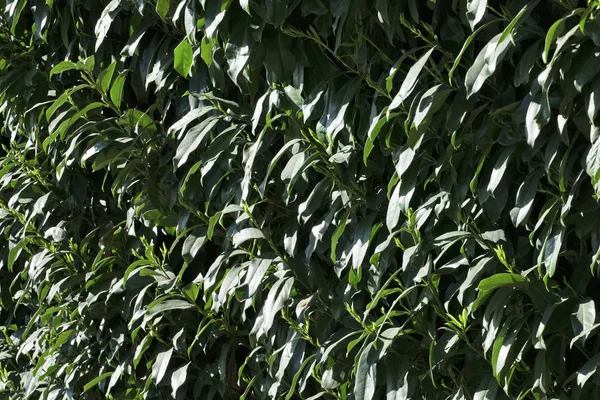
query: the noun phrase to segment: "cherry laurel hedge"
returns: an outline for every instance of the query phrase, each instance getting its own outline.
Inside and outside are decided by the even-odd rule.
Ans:
[[[600,279],[600,116],[600,1],[587,0],[0,0],[0,371],[1,399],[471,399],[594,399],[600,397]]]

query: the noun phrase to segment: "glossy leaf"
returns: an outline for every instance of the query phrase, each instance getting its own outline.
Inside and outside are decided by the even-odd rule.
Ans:
[[[174,50],[174,68],[181,76],[186,77],[189,75],[191,68],[193,64],[193,51],[192,47],[190,43],[186,37]]]

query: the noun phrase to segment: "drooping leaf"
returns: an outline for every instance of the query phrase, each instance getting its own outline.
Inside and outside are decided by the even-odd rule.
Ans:
[[[595,302],[591,299],[587,300],[587,301],[579,303],[571,316],[571,323],[576,337],[572,340],[575,341],[579,336],[584,344],[595,324],[596,318]]]
[[[173,159],[176,168],[179,168],[188,161],[187,160],[191,153],[195,151],[206,138],[209,133],[219,121],[219,117],[213,116],[215,117],[210,117],[204,120],[198,125],[189,130],[180,144],[177,148],[177,152]]]
[[[234,246],[238,246],[249,240],[259,239],[264,238],[263,234],[259,229],[253,228],[247,228],[239,232],[234,235],[233,240]]]
[[[491,39],[479,53],[473,64],[468,70],[465,77],[465,86],[467,99],[471,97],[475,93],[479,92],[486,80],[495,72],[497,65],[503,58],[512,44],[510,40],[499,41],[502,35],[501,32]]]
[[[171,386],[172,390],[171,394],[173,398],[177,398],[177,394],[179,390],[186,381],[187,375],[187,370],[190,364],[189,361],[188,363],[179,368],[175,370],[171,376]]]
[[[173,349],[171,348],[165,351],[158,354],[152,366],[152,378],[156,384],[160,383],[164,377],[169,363],[173,353]]]
[[[475,26],[480,22],[484,15],[486,10],[487,0],[468,0],[466,3],[466,16],[472,30],[474,30]]]
[[[116,77],[110,90],[110,98],[114,105],[118,108],[120,108],[122,103],[123,97],[123,90],[127,76],[127,72],[123,72]]]
[[[331,147],[332,146],[336,135],[344,126],[344,117],[351,101],[359,87],[360,80],[354,79],[345,84],[342,88],[338,90],[335,94],[331,93],[325,110],[317,125],[317,132],[327,136]]]
[[[108,94],[110,86],[114,73],[116,65],[116,62],[113,62],[105,69],[100,73],[97,79],[96,84],[103,94]]]
[[[398,92],[394,97],[388,108],[388,114],[399,107],[408,97],[416,87],[421,72],[434,50],[434,48],[431,48],[415,62],[406,75]]]
[[[373,399],[375,391],[377,375],[376,374],[376,365],[377,367],[375,356],[376,352],[372,342],[362,350],[356,366],[356,377],[354,383],[354,398],[357,400],[364,400]]]
[[[519,187],[515,203],[515,207],[509,212],[513,223],[517,227],[527,220],[530,214],[538,187],[538,182],[544,172],[541,170],[537,170],[528,176]]]
[[[352,252],[352,263],[354,270],[358,270],[360,267],[366,255],[370,241],[372,225],[375,218],[374,213],[359,220],[359,222],[354,233]]]
[[[191,68],[193,64],[193,50],[191,44],[186,37],[174,50],[174,68],[181,76],[186,77],[189,75]]]

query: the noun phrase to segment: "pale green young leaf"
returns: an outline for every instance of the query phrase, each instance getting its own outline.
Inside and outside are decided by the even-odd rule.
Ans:
[[[186,77],[189,75],[193,62],[193,49],[190,43],[186,37],[174,50],[174,68],[181,76]]]

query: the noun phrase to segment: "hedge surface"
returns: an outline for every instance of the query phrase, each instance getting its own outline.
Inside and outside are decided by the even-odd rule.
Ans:
[[[590,399],[600,397],[600,340],[595,303],[600,300],[600,139],[600,23],[600,1],[552,0],[157,0],[0,0],[0,115],[2,146],[0,169],[0,395],[8,399],[470,399]]]

